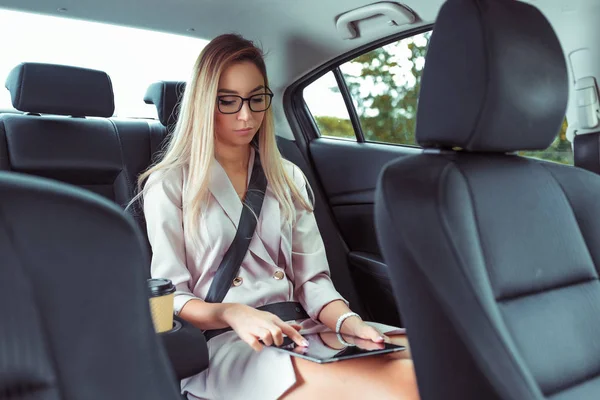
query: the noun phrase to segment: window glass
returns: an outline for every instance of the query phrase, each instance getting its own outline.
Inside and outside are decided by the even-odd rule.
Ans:
[[[162,80],[187,80],[197,57],[207,41],[196,38],[79,20],[4,10],[0,10],[0,37],[6,38],[2,43],[2,57],[0,57],[0,81],[4,81],[12,68],[23,62],[38,62],[68,65],[95,69],[107,72],[111,78],[115,97],[115,116],[157,118],[155,105],[146,105],[143,100],[146,90],[151,83]],[[13,110],[9,92],[5,89],[0,89],[0,109]]]
[[[340,66],[350,92],[360,120],[361,126],[365,140],[379,142],[415,145],[415,125],[418,96],[427,47],[429,42],[430,32],[425,32],[397,41],[363,54]]]
[[[308,106],[319,129],[321,136],[341,138],[356,140],[356,136],[349,115],[348,110],[338,86],[333,72],[328,72],[305,88],[303,93],[305,102]]]
[[[339,66],[360,122],[362,132],[366,141],[406,145],[416,145],[415,134],[417,105],[422,73],[425,62],[425,57],[431,34],[429,31],[396,41],[363,54]],[[340,89],[332,72],[329,72],[304,89],[304,98],[317,124],[321,136],[356,139],[357,134],[354,130]],[[559,134],[548,149],[541,151],[521,151],[520,155],[539,158],[566,164],[574,164],[571,144],[567,139],[567,123],[566,118]]]
[[[561,127],[561,129],[558,135],[550,146],[550,147],[545,150],[539,151],[523,151],[519,152],[520,155],[538,158],[559,163],[572,165],[574,162],[572,147],[571,143],[567,139],[567,129],[568,125],[566,117]]]

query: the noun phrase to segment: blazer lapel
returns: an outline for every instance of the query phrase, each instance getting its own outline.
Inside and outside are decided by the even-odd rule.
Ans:
[[[275,266],[277,266],[279,262],[279,252],[281,236],[281,221],[279,204],[274,194],[269,186],[267,188],[267,192],[264,199],[258,226],[257,227],[257,234],[260,236],[262,244],[270,256],[270,262]]]
[[[237,229],[242,209],[242,204],[226,172],[216,159],[212,163],[210,174],[209,187],[210,191],[225,213]]]
[[[279,257],[281,257],[284,259],[279,260],[279,264],[285,267],[288,274],[293,280],[293,269],[287,267],[291,266],[292,246],[292,226],[288,223],[284,223],[281,229],[280,248],[280,253]]]
[[[224,211],[237,230],[241,214],[244,206],[240,200],[225,170],[215,159],[211,168],[209,184],[209,190]],[[276,266],[275,262],[265,247],[263,240],[263,235],[258,234],[265,228],[269,230],[273,229],[272,223],[275,216],[267,215],[270,209],[268,195],[265,195],[265,197],[257,225],[257,228],[249,245],[249,250],[258,257],[268,263]],[[252,148],[248,168],[248,177],[247,186],[249,182],[254,163],[255,152]],[[262,227],[266,220],[268,227]],[[279,221],[278,213],[277,215],[277,221]],[[277,225],[274,229],[279,229]]]

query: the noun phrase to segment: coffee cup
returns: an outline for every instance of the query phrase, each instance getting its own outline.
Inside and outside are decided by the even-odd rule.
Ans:
[[[173,323],[174,297],[175,287],[169,279],[155,278],[153,279],[148,279],[149,296],[150,308],[154,326],[156,332],[160,333],[168,331],[173,328]]]

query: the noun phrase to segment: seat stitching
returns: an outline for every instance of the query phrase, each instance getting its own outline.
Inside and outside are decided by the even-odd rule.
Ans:
[[[529,297],[547,293],[550,292],[581,285],[600,280],[596,277],[593,278],[575,281],[571,282],[563,283],[550,287],[540,289],[529,292],[503,297],[496,299],[496,301],[504,303],[515,301],[527,297]]]
[[[150,164],[153,164],[154,154],[153,147],[153,140],[152,129],[150,123],[150,121],[146,121],[147,128],[148,128],[147,132],[149,148],[148,149],[150,157]]]
[[[11,155],[9,151],[9,139],[7,134],[6,123],[6,119],[0,119],[0,146],[4,147],[5,153],[5,161],[3,158],[0,158],[0,168],[2,168],[4,161],[6,162],[6,171],[12,171]]]
[[[129,172],[127,168],[127,164],[125,162],[123,151],[123,147],[118,129],[117,125],[116,124],[114,120],[108,119],[108,121],[112,124],[115,135],[119,144],[119,148],[122,165],[122,172],[124,172],[129,191],[133,190],[133,187],[130,180],[129,179]],[[129,193],[129,197],[131,198],[133,194],[134,193]]]
[[[479,129],[481,125],[489,102],[490,102],[489,96],[491,83],[493,80],[490,66],[493,55],[490,50],[492,46],[484,45],[490,41],[490,30],[487,29],[487,21],[484,21],[484,14],[482,11],[481,6],[477,1],[475,5],[477,10],[478,16],[477,20],[480,25],[483,38],[484,65],[484,82],[486,82],[483,88],[484,94],[483,92],[482,100],[472,127],[466,140],[465,147],[471,146],[475,140],[479,138]]]
[[[22,69],[22,76],[19,83],[20,84],[19,91],[17,99],[17,103],[19,107],[23,108],[22,99],[22,95],[25,85],[26,72],[27,68],[25,65]]]
[[[443,311],[450,315],[454,314],[453,310],[448,308],[447,304],[443,299],[438,290],[436,290],[436,286],[431,280],[429,275],[425,272],[421,271],[426,284],[424,285],[428,286],[433,296],[440,305]],[[450,323],[459,336],[461,340],[465,341],[465,345],[476,365],[481,369],[481,363],[474,357],[465,340],[467,336],[463,334],[466,330],[463,325],[459,323],[457,318],[449,318]],[[436,196],[436,208],[438,215],[444,223],[442,224],[444,234],[451,244],[452,252],[456,261],[461,259],[451,235],[448,233],[447,222],[439,211],[439,196]],[[394,215],[390,212],[390,208],[387,200],[388,195],[384,185],[381,185],[383,194],[381,197],[383,206],[388,218],[392,221],[392,225],[397,226],[403,226],[395,220]],[[449,162],[442,170],[438,179],[441,184],[445,177],[452,166],[456,166],[454,162]],[[403,230],[395,230],[402,242],[410,243],[410,239],[406,237]],[[417,260],[411,247],[407,245],[406,250],[413,260]],[[486,373],[482,374],[488,381],[493,389],[497,390],[492,383]],[[496,379],[499,384],[503,384],[501,377]],[[459,272],[464,276],[464,270],[460,267]],[[514,357],[509,357],[511,362],[515,363]],[[499,334],[495,328],[493,331],[498,337]],[[478,305],[483,308],[482,304],[477,300]],[[503,346],[505,351],[510,355],[505,346]],[[471,281],[467,279],[466,282],[470,285]],[[437,186],[441,190],[443,184]],[[499,341],[504,345],[504,340]],[[510,394],[510,389],[505,390]],[[383,182],[384,177],[379,179]],[[458,265],[463,265],[459,261]],[[487,319],[487,314],[483,313]],[[525,386],[529,386],[525,381]],[[463,177],[462,171],[459,171]],[[522,375],[518,375],[523,379]]]
[[[112,80],[111,80],[109,75],[105,73],[106,74],[104,74],[108,82],[108,84],[110,87],[110,91],[114,94],[114,89],[112,84]],[[114,116],[115,110],[114,111],[115,106],[114,95],[113,95],[112,100],[113,111],[112,113]]]
[[[26,268],[21,268],[21,273],[24,275],[29,287],[31,290],[32,303],[36,309],[40,328],[45,332],[41,339],[44,344],[44,350],[48,352],[48,357],[53,366],[53,371],[55,375],[54,383],[58,392],[64,394],[65,392],[62,387],[62,383],[61,375],[57,360],[55,355],[53,346],[50,346],[48,330],[46,324],[39,307],[39,300],[36,295],[36,291],[32,287],[32,280],[28,277],[28,272]],[[15,241],[15,235],[11,226],[8,222],[5,211],[0,203],[0,219],[3,223],[0,226],[4,226],[6,237],[11,246],[14,250],[15,257],[21,266],[23,265],[23,258],[19,251]],[[48,388],[52,388],[51,384],[47,384]],[[44,385],[38,385],[41,387]]]
[[[439,191],[436,197],[436,201],[440,200],[443,183],[446,179],[449,173],[450,166],[454,166],[463,179],[466,185],[471,205],[470,209],[476,226],[477,234],[477,241],[483,257],[485,270],[491,290],[491,283],[489,280],[489,275],[488,260],[485,255],[485,251],[482,244],[482,239],[478,217],[475,208],[473,198],[474,200],[472,189],[466,176],[457,163],[451,162],[444,170],[438,188]],[[523,374],[528,372],[522,369],[507,345],[502,335],[498,330],[495,323],[490,318],[485,310],[482,314],[492,329],[491,330],[495,335],[501,348],[516,371],[524,372],[517,374],[526,388],[530,389],[529,383]],[[452,244],[451,248],[455,258],[458,262],[459,270],[465,280],[474,292],[477,292],[475,285],[473,285],[468,273],[464,269],[462,259],[458,251],[458,247],[454,241],[450,231],[449,223],[445,215],[440,212],[440,207],[436,207],[437,213],[443,223],[442,227],[447,240]],[[478,296],[475,296],[475,300],[483,311],[485,309]],[[496,383],[500,384],[504,383],[502,377],[496,376]],[[509,387],[505,386],[509,394],[511,391]],[[481,366],[481,362],[476,362]],[[474,357],[476,361],[478,357]],[[493,374],[495,372],[489,371]],[[536,385],[538,384],[533,380]]]
[[[564,195],[570,207],[571,212],[577,223],[577,228],[585,244],[588,256],[594,265],[594,269],[596,273],[596,279],[599,279],[598,272],[598,267],[592,254],[590,250],[590,247],[581,229],[580,220],[575,212],[575,210],[567,193],[559,179],[555,175],[551,169],[543,162],[539,162],[541,163],[536,163],[547,171],[552,177],[560,188]]]
[[[166,111],[167,86],[165,82],[162,82],[161,85],[162,96],[161,101],[159,106],[160,110],[160,113],[165,121],[165,125],[168,125],[169,115],[166,115],[167,109]]]
[[[581,379],[572,383],[567,386],[564,387],[545,394],[546,397],[550,397],[582,385],[596,379],[600,378],[600,371],[596,371],[588,376]]]

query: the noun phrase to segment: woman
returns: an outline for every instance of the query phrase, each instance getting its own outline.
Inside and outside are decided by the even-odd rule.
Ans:
[[[191,399],[231,399],[366,398],[418,398],[411,360],[386,357],[371,357],[324,365],[316,364],[267,348],[281,343],[285,334],[301,346],[307,344],[302,334],[334,330],[339,324],[343,333],[378,343],[387,340],[380,331],[351,313],[346,302],[332,284],[323,244],[313,215],[308,186],[300,169],[282,158],[277,148],[270,105],[271,97],[262,52],[250,42],[236,35],[222,35],[209,43],[200,54],[183,97],[179,120],[163,159],[140,177],[140,187],[147,180],[143,190],[144,206],[149,238],[153,250],[152,277],[170,278],[176,286],[175,313],[204,330],[232,327],[231,331],[220,334],[208,341],[210,362],[208,370],[182,382],[182,391]],[[259,156],[268,184],[255,232],[238,274],[222,303],[209,303],[203,301],[225,252],[233,240],[244,204],[249,178],[255,161]],[[261,305],[298,300],[311,318],[285,322],[273,314],[255,309]],[[388,333],[391,327],[381,326]]]

